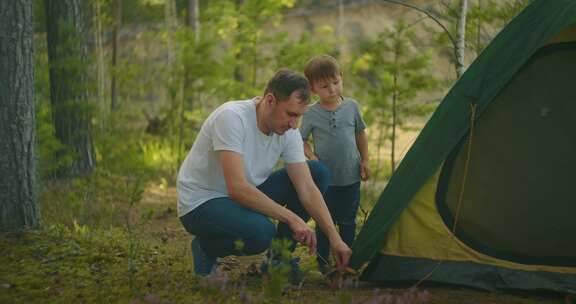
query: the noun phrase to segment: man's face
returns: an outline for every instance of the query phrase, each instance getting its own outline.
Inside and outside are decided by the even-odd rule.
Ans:
[[[269,125],[271,127],[271,131],[279,135],[283,134],[288,130],[297,128],[299,120],[308,108],[307,106],[300,97],[300,93],[294,91],[287,100],[283,101],[274,100],[274,102],[270,116]]]
[[[340,101],[341,96],[342,92],[342,78],[340,75],[336,75],[330,78],[318,80],[313,83],[311,87],[313,93],[317,94],[322,102],[327,102],[331,103]]]

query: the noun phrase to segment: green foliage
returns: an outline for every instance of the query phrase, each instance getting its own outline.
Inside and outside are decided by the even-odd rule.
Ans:
[[[38,170],[41,178],[48,178],[52,177],[61,169],[70,166],[74,159],[74,155],[72,151],[66,148],[54,135],[54,127],[52,121],[51,111],[49,106],[45,103],[37,103],[36,110],[36,116],[37,120],[36,125],[36,132],[38,140],[37,156],[38,158]]]
[[[297,71],[303,71],[309,59],[320,54],[333,54],[336,47],[336,38],[333,29],[329,26],[322,26],[316,28],[311,32],[306,31],[301,34],[300,38],[296,41],[290,41],[285,33],[281,36],[278,37],[280,42],[275,58],[277,68],[290,68]]]
[[[122,19],[123,23],[127,24],[134,23],[155,22],[159,22],[163,21],[164,15],[164,0],[121,0],[123,8],[122,13]],[[116,0],[106,0],[111,3]]]
[[[367,121],[378,126],[377,144],[377,159],[376,168],[380,168],[380,151],[385,141],[389,140],[391,144],[391,158],[394,163],[396,129],[407,130],[411,121],[417,118],[428,116],[434,108],[425,102],[416,100],[424,93],[432,91],[438,87],[439,82],[430,71],[431,52],[418,50],[414,47],[418,38],[412,28],[401,20],[395,23],[393,30],[387,30],[381,33],[376,40],[366,42],[360,46],[363,53],[353,65],[355,73],[359,76],[358,85],[364,88],[365,94],[362,99],[369,103],[369,110],[364,113]],[[375,180],[378,176],[381,170],[375,170]]]
[[[228,93],[239,98],[251,97],[260,93],[262,83],[266,80],[271,67],[267,64],[273,56],[263,50],[270,47],[274,50],[274,45],[278,43],[281,38],[277,35],[270,34],[265,29],[270,26],[275,27],[282,21],[281,9],[293,6],[294,1],[256,0],[246,0],[237,5],[228,1],[212,1],[206,14],[222,16],[216,25],[216,31],[219,37],[227,42],[226,64],[230,70],[230,76],[238,85],[228,85]]]
[[[290,265],[289,263],[292,256],[290,249],[291,241],[285,239],[281,240],[274,239],[272,242],[270,255],[276,258],[274,262],[268,261],[268,269],[269,279],[264,289],[265,290],[265,294],[273,300],[277,300],[281,297],[284,290],[290,283]]]

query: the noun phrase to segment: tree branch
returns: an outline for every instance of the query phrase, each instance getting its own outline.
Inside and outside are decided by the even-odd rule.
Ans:
[[[433,14],[426,10],[418,7],[401,1],[393,0],[381,0],[379,1],[400,5],[417,11],[424,14],[431,19],[442,28],[450,40],[452,44],[454,52],[454,56],[457,63],[458,62],[457,49],[458,49],[456,41],[449,31]]]

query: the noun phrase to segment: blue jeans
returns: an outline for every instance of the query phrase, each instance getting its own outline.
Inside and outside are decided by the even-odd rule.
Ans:
[[[354,184],[343,186],[329,186],[324,196],[327,206],[334,221],[339,229],[339,233],[342,239],[350,248],[355,239],[356,225],[356,215],[359,207],[360,195],[360,181]],[[327,264],[330,251],[329,241],[324,233],[317,227],[316,230],[318,245],[317,261],[319,265],[323,265]]]
[[[215,257],[222,257],[232,255],[253,255],[263,252],[270,247],[273,238],[286,239],[292,241],[292,251],[295,246],[291,231],[287,225],[280,222],[276,228],[267,216],[244,207],[239,203],[232,200],[228,197],[223,197],[210,200],[180,218],[183,225],[188,232],[196,236],[200,243],[201,248],[209,255]],[[306,221],[309,219],[309,215],[303,207],[285,169],[281,169],[271,174],[269,178],[257,188],[277,203],[283,205]],[[329,172],[327,168],[317,161],[307,161],[315,184],[323,194],[329,186]],[[238,246],[238,240],[242,241],[242,246]]]

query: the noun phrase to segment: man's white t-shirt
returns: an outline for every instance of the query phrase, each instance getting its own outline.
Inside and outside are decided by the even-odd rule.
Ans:
[[[305,161],[302,139],[298,129],[290,129],[282,135],[275,134],[267,135],[263,134],[257,126],[256,111],[257,98],[252,100],[234,101],[227,102],[216,109],[205,121],[191,149],[179,170],[177,181],[178,203],[178,215],[183,216],[210,199],[228,196],[225,181],[220,164],[217,157],[217,151],[224,150],[236,152],[243,156],[245,175],[248,182],[255,186],[262,184],[271,174],[275,165],[280,157],[287,163],[299,163]]]

